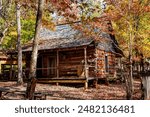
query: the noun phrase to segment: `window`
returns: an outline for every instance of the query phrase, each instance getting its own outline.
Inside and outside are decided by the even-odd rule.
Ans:
[[[109,70],[109,69],[108,66],[109,68],[108,63],[108,57],[109,56],[105,55],[105,72],[108,72]]]

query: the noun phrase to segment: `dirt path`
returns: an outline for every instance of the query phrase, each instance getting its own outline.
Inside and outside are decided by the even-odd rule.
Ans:
[[[66,86],[62,85],[58,86],[50,84],[37,84],[36,89],[36,91],[40,92],[44,92],[48,94],[47,99],[48,100],[56,100],[54,99],[61,100],[97,100],[106,100],[110,99],[110,100],[114,99],[115,100],[117,99],[122,100],[126,99],[126,95],[124,87],[124,84],[116,84],[112,83],[108,85],[108,86],[104,84],[98,84],[98,88],[97,89],[90,87],[88,87],[90,88],[86,90],[85,91],[83,87],[77,87],[76,85],[72,86]],[[16,82],[0,82],[0,87],[9,87],[13,89],[13,88],[18,90],[19,91],[23,90],[22,91],[26,90],[26,84],[25,84],[22,86],[18,86],[17,87]],[[141,94],[140,89],[140,82],[137,80],[135,80],[134,83],[135,89],[133,99],[140,99]],[[22,99],[24,98],[15,94],[8,94],[4,97],[7,99]]]

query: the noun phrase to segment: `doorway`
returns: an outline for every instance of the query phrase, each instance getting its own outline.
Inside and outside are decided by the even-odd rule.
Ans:
[[[54,56],[50,56],[52,57],[48,57],[48,69],[49,67],[48,72],[48,76],[51,77],[56,77],[56,57]]]

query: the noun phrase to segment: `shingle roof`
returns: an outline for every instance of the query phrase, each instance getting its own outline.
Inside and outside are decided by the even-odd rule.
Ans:
[[[83,37],[81,32],[77,30],[75,30],[68,25],[60,25],[56,26],[56,31],[51,31],[45,28],[41,29],[38,50],[46,50],[51,49],[66,48],[77,47],[91,44],[91,43],[95,40],[89,37]],[[106,51],[117,52],[116,49],[115,45],[113,44],[114,42],[117,46],[117,43],[113,37],[112,39],[112,36],[104,32],[100,34],[100,37],[108,41],[105,41],[98,43],[98,48]],[[29,44],[28,44],[23,47],[23,52],[30,51],[32,50],[32,43],[31,43]]]
[[[50,39],[42,40],[42,41],[40,40],[38,48],[38,50],[42,50],[55,49],[64,48],[77,47],[87,45],[88,45],[94,40],[88,39],[74,39],[76,40],[72,39],[61,38],[57,39]],[[23,47],[23,51],[31,51],[32,48],[31,45],[30,45]]]

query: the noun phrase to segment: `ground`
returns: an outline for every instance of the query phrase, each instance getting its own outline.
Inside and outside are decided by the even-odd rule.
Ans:
[[[103,83],[99,83],[97,89],[91,86],[86,90],[83,88],[83,84],[82,86],[78,85],[59,85],[59,86],[52,84],[37,84],[36,87],[36,91],[39,92],[43,92],[47,94],[47,100],[113,100],[111,99],[118,100],[124,100],[126,99],[125,84],[123,83],[111,83],[108,85],[107,85]],[[15,89],[19,91],[25,91],[26,89],[26,84],[25,82],[23,86],[18,86],[17,87],[16,82],[0,82],[0,87],[10,87],[11,89]],[[133,99],[139,99],[141,98],[140,83],[138,79],[134,80],[134,90]],[[5,95],[5,99],[24,99],[23,96],[17,95],[18,94],[7,93],[9,94]]]

